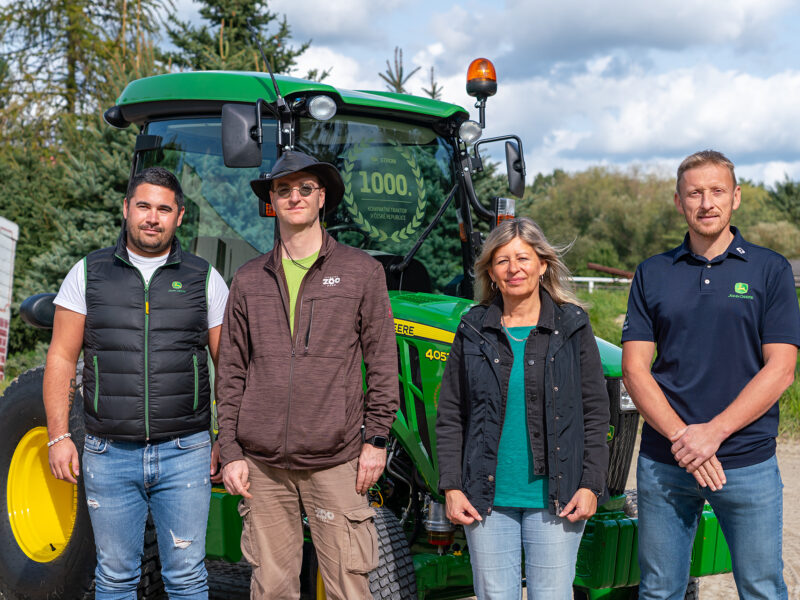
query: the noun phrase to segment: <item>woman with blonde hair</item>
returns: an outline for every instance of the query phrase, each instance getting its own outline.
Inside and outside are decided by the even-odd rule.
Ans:
[[[445,492],[448,519],[464,526],[473,569],[475,591],[479,600],[518,600],[521,596],[521,551],[524,547],[528,599],[571,599],[577,552],[585,523],[607,497],[608,445],[609,403],[598,350],[588,318],[571,290],[568,270],[535,222],[525,217],[502,222],[487,238],[476,266],[476,296],[479,303],[466,314],[459,325],[446,366],[439,402],[436,428],[441,490]]]

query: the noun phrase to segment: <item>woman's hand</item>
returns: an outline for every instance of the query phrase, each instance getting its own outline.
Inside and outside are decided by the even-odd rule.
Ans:
[[[560,513],[559,517],[564,517],[573,523],[579,520],[586,520],[592,517],[595,513],[597,509],[597,497],[594,492],[586,488],[580,488],[575,493],[570,501]]]
[[[472,524],[475,520],[482,521],[482,517],[471,504],[462,491],[457,489],[445,490],[446,506],[446,515],[450,521],[456,524],[467,525]]]

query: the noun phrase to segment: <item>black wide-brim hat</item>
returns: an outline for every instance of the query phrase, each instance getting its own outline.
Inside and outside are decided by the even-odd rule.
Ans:
[[[312,156],[298,151],[286,150],[278,159],[269,173],[262,173],[259,179],[251,180],[251,187],[258,197],[267,203],[271,203],[269,192],[273,181],[301,171],[313,174],[319,179],[321,186],[325,188],[325,215],[333,212],[340,202],[344,193],[344,184],[338,169],[330,163],[320,162]]]

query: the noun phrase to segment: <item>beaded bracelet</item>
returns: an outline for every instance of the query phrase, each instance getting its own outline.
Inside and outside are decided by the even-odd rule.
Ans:
[[[47,443],[47,447],[50,447],[59,442],[65,439],[70,438],[71,438],[71,433],[68,432],[52,440]]]

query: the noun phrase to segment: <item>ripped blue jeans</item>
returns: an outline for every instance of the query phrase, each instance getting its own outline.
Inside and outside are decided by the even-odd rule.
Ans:
[[[85,441],[82,473],[97,552],[96,585],[95,600],[136,600],[140,576],[146,519],[149,510],[155,523],[163,578],[170,600],[208,600],[207,573],[204,564],[206,530],[210,498],[210,437],[207,431],[156,442],[124,442],[87,435]]]

